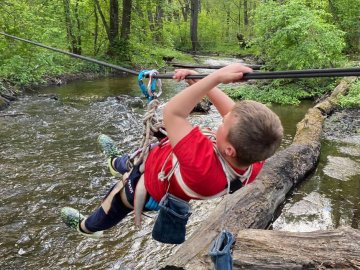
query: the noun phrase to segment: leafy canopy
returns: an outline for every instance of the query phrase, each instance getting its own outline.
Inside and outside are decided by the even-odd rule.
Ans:
[[[292,0],[284,4],[273,1],[263,3],[256,9],[255,18],[255,25],[256,37],[255,44],[268,67],[279,70],[284,69],[296,69],[321,68],[335,66],[338,62],[342,60],[342,51],[345,45],[343,37],[344,33],[335,26],[328,23],[325,19],[330,15],[322,10],[315,10],[308,7],[304,0]]]

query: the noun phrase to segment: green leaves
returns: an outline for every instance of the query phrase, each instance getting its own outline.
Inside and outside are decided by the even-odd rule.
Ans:
[[[358,80],[354,82],[351,86],[347,95],[340,98],[340,105],[343,107],[355,107],[360,108],[360,81],[358,78]]]
[[[343,37],[345,33],[333,25],[325,21],[324,17],[329,16],[323,11],[313,10],[306,6],[304,0],[293,0],[283,4],[276,2],[269,2],[261,4],[256,10],[255,19],[255,28],[257,37],[255,43],[265,61],[267,66],[271,69],[281,70],[290,69],[322,68],[335,66],[343,60],[342,51],[345,45]]]

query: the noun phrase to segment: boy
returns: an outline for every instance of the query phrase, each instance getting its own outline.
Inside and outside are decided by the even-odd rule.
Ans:
[[[70,208],[63,208],[62,217],[67,225],[90,237],[98,237],[102,232],[118,223],[130,212],[135,208],[135,221],[139,226],[141,210],[155,210],[159,208],[158,204],[167,192],[181,200],[188,201],[192,199],[209,199],[233,192],[242,186],[252,182],[263,166],[264,160],[273,155],[280,144],[283,134],[283,129],[280,121],[276,114],[260,103],[252,101],[243,101],[236,103],[215,86],[221,83],[241,82],[244,73],[252,72],[251,68],[238,64],[232,64],[216,71],[199,81],[188,80],[190,86],[170,99],[163,111],[163,118],[168,137],[150,151],[144,163],[144,172],[139,165],[133,169],[129,175],[125,174],[126,184],[120,181],[109,192],[98,209],[86,219],[77,210]],[[223,117],[223,121],[215,134],[208,131],[202,131],[197,127],[193,127],[187,119],[191,111],[204,96],[207,96]],[[111,158],[110,167],[112,172],[121,171],[122,159],[116,157],[116,148],[110,138],[100,135],[100,142],[107,156]],[[175,71],[173,79],[180,80],[195,72],[181,69]]]

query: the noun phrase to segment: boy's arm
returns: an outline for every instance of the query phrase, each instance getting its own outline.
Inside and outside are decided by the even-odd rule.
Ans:
[[[167,131],[169,140],[173,147],[184,137],[191,131],[193,127],[187,119],[187,118],[192,110],[201,99],[210,92],[210,90],[220,83],[240,82],[244,74],[252,71],[251,69],[240,64],[232,64],[216,71],[215,72],[200,80],[195,84],[188,87],[170,99],[163,111],[164,121],[165,127]],[[173,79],[180,79],[175,74]]]
[[[221,115],[221,116],[225,116],[232,108],[235,104],[235,102],[223,92],[223,91],[216,87],[212,88],[207,94],[207,96],[212,103],[216,108]],[[195,75],[199,73],[195,71],[187,69],[178,69],[175,71],[175,75],[174,77],[179,81],[183,79],[187,76],[190,75]],[[197,80],[189,79],[185,81],[190,85],[196,84],[195,83],[200,80]]]
[[[219,88],[215,87],[216,88],[211,89],[207,95],[209,99],[213,104],[221,115],[223,117],[232,109],[235,104],[235,102],[221,90]]]

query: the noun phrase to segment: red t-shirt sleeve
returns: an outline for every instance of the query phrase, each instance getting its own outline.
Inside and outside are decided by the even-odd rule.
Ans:
[[[194,191],[204,196],[210,196],[216,194],[221,191],[226,187],[227,181],[220,162],[217,157],[213,147],[213,142],[200,131],[199,127],[194,127],[186,136],[175,145],[173,152],[179,161],[180,171],[185,183]]]

